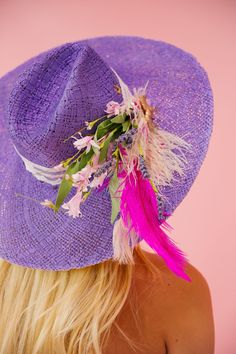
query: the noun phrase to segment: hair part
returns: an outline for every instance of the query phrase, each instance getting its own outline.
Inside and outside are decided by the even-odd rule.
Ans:
[[[110,334],[112,326],[116,327],[133,349],[141,347],[125,334],[115,321],[125,303],[132,288],[135,264],[122,264],[111,259],[95,265],[66,271],[53,271],[28,268],[10,263],[5,260],[0,259],[0,311],[1,315],[0,328],[0,333],[5,334],[0,336],[0,353],[35,354],[43,353],[58,354],[102,354],[102,349],[106,344]],[[143,252],[139,244],[134,247],[134,257],[143,264],[152,277],[158,276],[158,269]],[[140,322],[135,307],[135,303],[131,302],[134,318],[138,328]]]

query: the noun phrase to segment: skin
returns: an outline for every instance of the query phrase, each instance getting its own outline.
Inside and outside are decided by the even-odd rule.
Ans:
[[[141,343],[143,351],[133,350],[129,347],[123,338],[116,329],[113,330],[109,344],[104,354],[132,354],[130,353],[143,354],[214,354],[214,342],[215,338],[213,312],[210,290],[207,282],[203,275],[192,265],[188,263],[185,270],[192,280],[190,283],[178,277],[167,268],[162,258],[153,253],[145,252],[151,260],[160,271],[160,277],[152,281],[140,259],[136,262],[136,268],[132,290],[127,302],[116,321],[129,337]],[[139,331],[133,318],[131,308],[131,302],[137,304],[136,309],[140,319],[140,324],[141,330]]]

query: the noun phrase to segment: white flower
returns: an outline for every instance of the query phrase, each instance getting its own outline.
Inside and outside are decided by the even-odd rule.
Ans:
[[[82,214],[80,210],[80,205],[82,201],[82,192],[78,190],[74,197],[68,202],[63,204],[62,207],[63,208],[67,210],[68,215],[73,217],[74,218],[82,216]]]
[[[95,170],[94,167],[89,164],[87,164],[84,168],[76,173],[71,175],[73,182],[83,181],[88,179]]]
[[[92,166],[89,164],[88,164],[81,170],[76,173],[71,175],[72,180],[75,186],[80,190],[86,192],[89,183],[89,179],[92,173],[95,172],[96,169]]]
[[[99,145],[93,140],[93,136],[86,136],[79,139],[75,138],[76,140],[77,141],[73,142],[74,147],[78,149],[79,150],[84,149],[82,148],[87,147],[86,149],[86,153],[88,153],[90,150],[92,146],[93,146],[98,149],[100,149]]]
[[[108,115],[107,117],[110,117],[114,115],[118,115],[120,112],[120,105],[119,103],[114,101],[111,101],[107,103],[105,112],[109,114]]]
[[[92,188],[98,187],[102,185],[107,175],[107,171],[105,172],[99,176],[98,177],[94,177],[94,178],[90,184],[88,185]]]

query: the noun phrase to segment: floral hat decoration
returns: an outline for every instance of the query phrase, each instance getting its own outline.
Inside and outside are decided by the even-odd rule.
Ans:
[[[20,163],[19,170],[20,181],[11,184],[11,201],[3,209],[5,217],[9,219],[14,204],[14,217],[24,216],[20,223],[23,236],[19,235],[21,246],[12,246],[13,240],[4,247],[4,239],[0,242],[1,256],[13,262],[36,268],[53,269],[79,268],[111,258],[122,263],[133,262],[133,247],[142,239],[160,256],[174,273],[187,281],[191,280],[184,270],[187,258],[166,232],[172,229],[166,220],[173,213],[173,195],[174,187],[193,183],[205,155],[211,133],[212,115],[212,102],[211,91],[206,73],[191,55],[166,43],[133,37],[103,37],[94,39],[66,44],[49,50],[28,61],[1,79],[10,102],[5,109],[7,132],[3,129],[5,149],[10,138],[15,159]],[[158,86],[162,96],[168,96],[171,89],[177,110],[173,130],[170,125],[174,118],[166,114],[170,129],[161,128],[164,104],[154,96]],[[153,53],[149,69],[142,75],[147,49]],[[29,178],[28,184],[36,188],[17,188],[23,181],[23,174]],[[120,74],[129,81],[137,76],[136,85],[129,86],[120,78]],[[36,216],[43,213],[47,216],[40,227]],[[38,238],[34,235],[34,229],[27,230],[26,222],[38,229]],[[53,238],[53,231],[57,226],[62,232]],[[30,219],[25,216],[27,207],[34,216]],[[194,88],[196,102],[193,101],[193,92],[188,93],[189,86]],[[15,206],[24,203],[23,215]],[[127,58],[132,66],[121,69]],[[196,150],[196,142],[203,147],[200,155]],[[196,135],[195,129],[205,132],[200,137]],[[181,110],[188,112],[185,117],[180,116]],[[116,43],[119,48],[125,47],[121,54],[116,48]],[[104,61],[112,56],[110,66]],[[39,263],[37,253],[44,253]],[[146,80],[142,86],[138,84],[142,78]],[[171,75],[164,80],[171,67]],[[127,50],[127,44],[132,44],[132,49]],[[12,83],[7,92],[7,82]],[[156,75],[159,67],[159,81]],[[171,106],[167,98],[166,106]],[[169,194],[172,190],[172,202]],[[6,223],[2,226],[3,234]],[[188,118],[188,124],[183,120]],[[175,87],[177,94],[173,94]]]

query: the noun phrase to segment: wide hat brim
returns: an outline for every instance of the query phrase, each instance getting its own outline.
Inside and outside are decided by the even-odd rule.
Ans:
[[[29,60],[8,73],[0,79],[0,187],[0,257],[14,263],[27,267],[52,270],[66,270],[74,268],[80,268],[99,263],[113,257],[113,247],[112,242],[113,226],[110,222],[111,208],[110,196],[107,190],[94,191],[82,206],[83,217],[78,219],[73,218],[60,211],[56,214],[51,209],[44,207],[32,200],[14,196],[18,193],[41,201],[45,199],[56,200],[57,188],[37,180],[25,167],[23,162],[15,150],[4,122],[4,116],[7,112],[8,98],[20,73],[30,64]],[[143,87],[148,80],[147,96],[152,104],[158,111],[156,122],[161,128],[178,135],[191,144],[192,150],[186,153],[187,163],[184,178],[177,178],[171,186],[163,187],[162,191],[168,201],[166,207],[167,213],[172,214],[176,208],[187,194],[198,174],[208,148],[213,125],[213,96],[207,73],[194,56],[189,53],[166,42],[137,37],[119,36],[107,36],[77,41],[89,45],[114,69],[131,90],[135,87]]]

